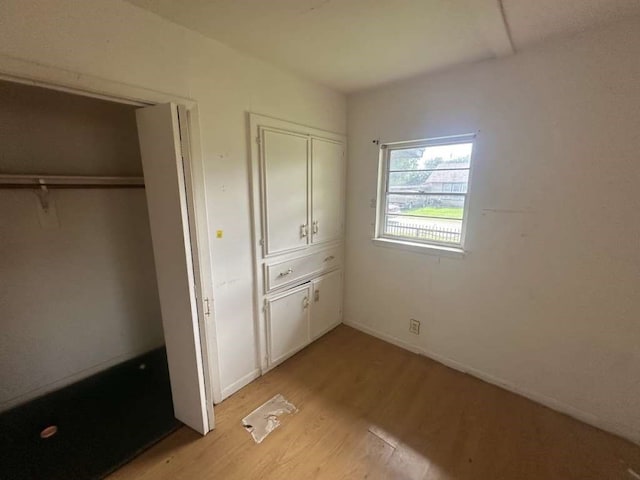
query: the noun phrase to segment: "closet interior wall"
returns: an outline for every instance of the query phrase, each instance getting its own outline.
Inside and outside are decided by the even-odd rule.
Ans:
[[[51,189],[48,194],[49,210],[45,213],[36,189],[0,189],[0,323],[0,411],[90,375],[164,344],[144,188]],[[141,177],[142,173],[134,107],[31,86],[0,81],[0,173],[18,175],[112,176]]]

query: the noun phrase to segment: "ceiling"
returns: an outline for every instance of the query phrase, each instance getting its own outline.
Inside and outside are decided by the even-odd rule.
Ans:
[[[633,15],[640,15],[640,0],[370,0],[180,0],[126,0],[136,5],[251,55],[343,92],[351,92],[419,74],[437,71],[454,65],[507,55],[554,36],[567,35]]]

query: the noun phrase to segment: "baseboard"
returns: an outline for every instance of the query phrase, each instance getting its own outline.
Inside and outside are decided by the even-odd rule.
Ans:
[[[52,382],[7,400],[0,403],[0,412],[14,407],[79,381],[119,364],[127,361],[151,351],[163,345],[163,343],[150,345],[144,347],[115,357]]]
[[[233,394],[259,377],[260,377],[260,369],[256,369],[251,372],[230,385],[222,389],[222,397],[221,402],[227,398]]]
[[[636,431],[618,423],[607,421],[597,416],[566,404],[556,399],[524,389],[510,382],[438,354],[409,343],[392,336],[356,322],[344,322],[344,324],[379,339],[414,353],[425,356],[455,370],[468,374],[488,383],[498,386],[513,393],[520,395],[549,408],[600,429],[626,439],[640,446],[640,432]]]
[[[221,402],[242,388],[261,376],[262,373],[266,373],[272,370],[317,340],[342,323],[342,322],[333,325],[325,330],[312,340],[309,345],[304,346],[291,352],[268,367],[261,373],[261,369],[257,369],[251,372],[237,381],[226,387],[222,391],[222,400],[216,404]]]
[[[322,331],[314,337],[312,339],[309,345],[315,342],[328,333],[333,330],[341,324],[343,323],[341,319],[339,322],[334,324]]]

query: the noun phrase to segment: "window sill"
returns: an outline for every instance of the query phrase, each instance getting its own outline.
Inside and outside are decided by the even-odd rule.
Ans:
[[[389,248],[393,248],[410,251],[418,253],[427,254],[457,258],[463,258],[467,253],[461,248],[425,244],[414,242],[383,238],[373,238],[372,241],[375,245]]]

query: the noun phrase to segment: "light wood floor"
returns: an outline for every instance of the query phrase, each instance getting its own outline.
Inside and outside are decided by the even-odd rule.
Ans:
[[[178,431],[111,476],[108,480],[263,479],[415,479],[534,480],[611,479],[634,480],[628,469],[640,472],[640,447],[586,425],[501,389],[385,343],[345,326],[341,326],[297,355],[216,407],[217,429],[204,438],[185,428]],[[298,413],[283,418],[282,425],[258,445],[241,426],[242,418],[278,392],[300,408]]]

